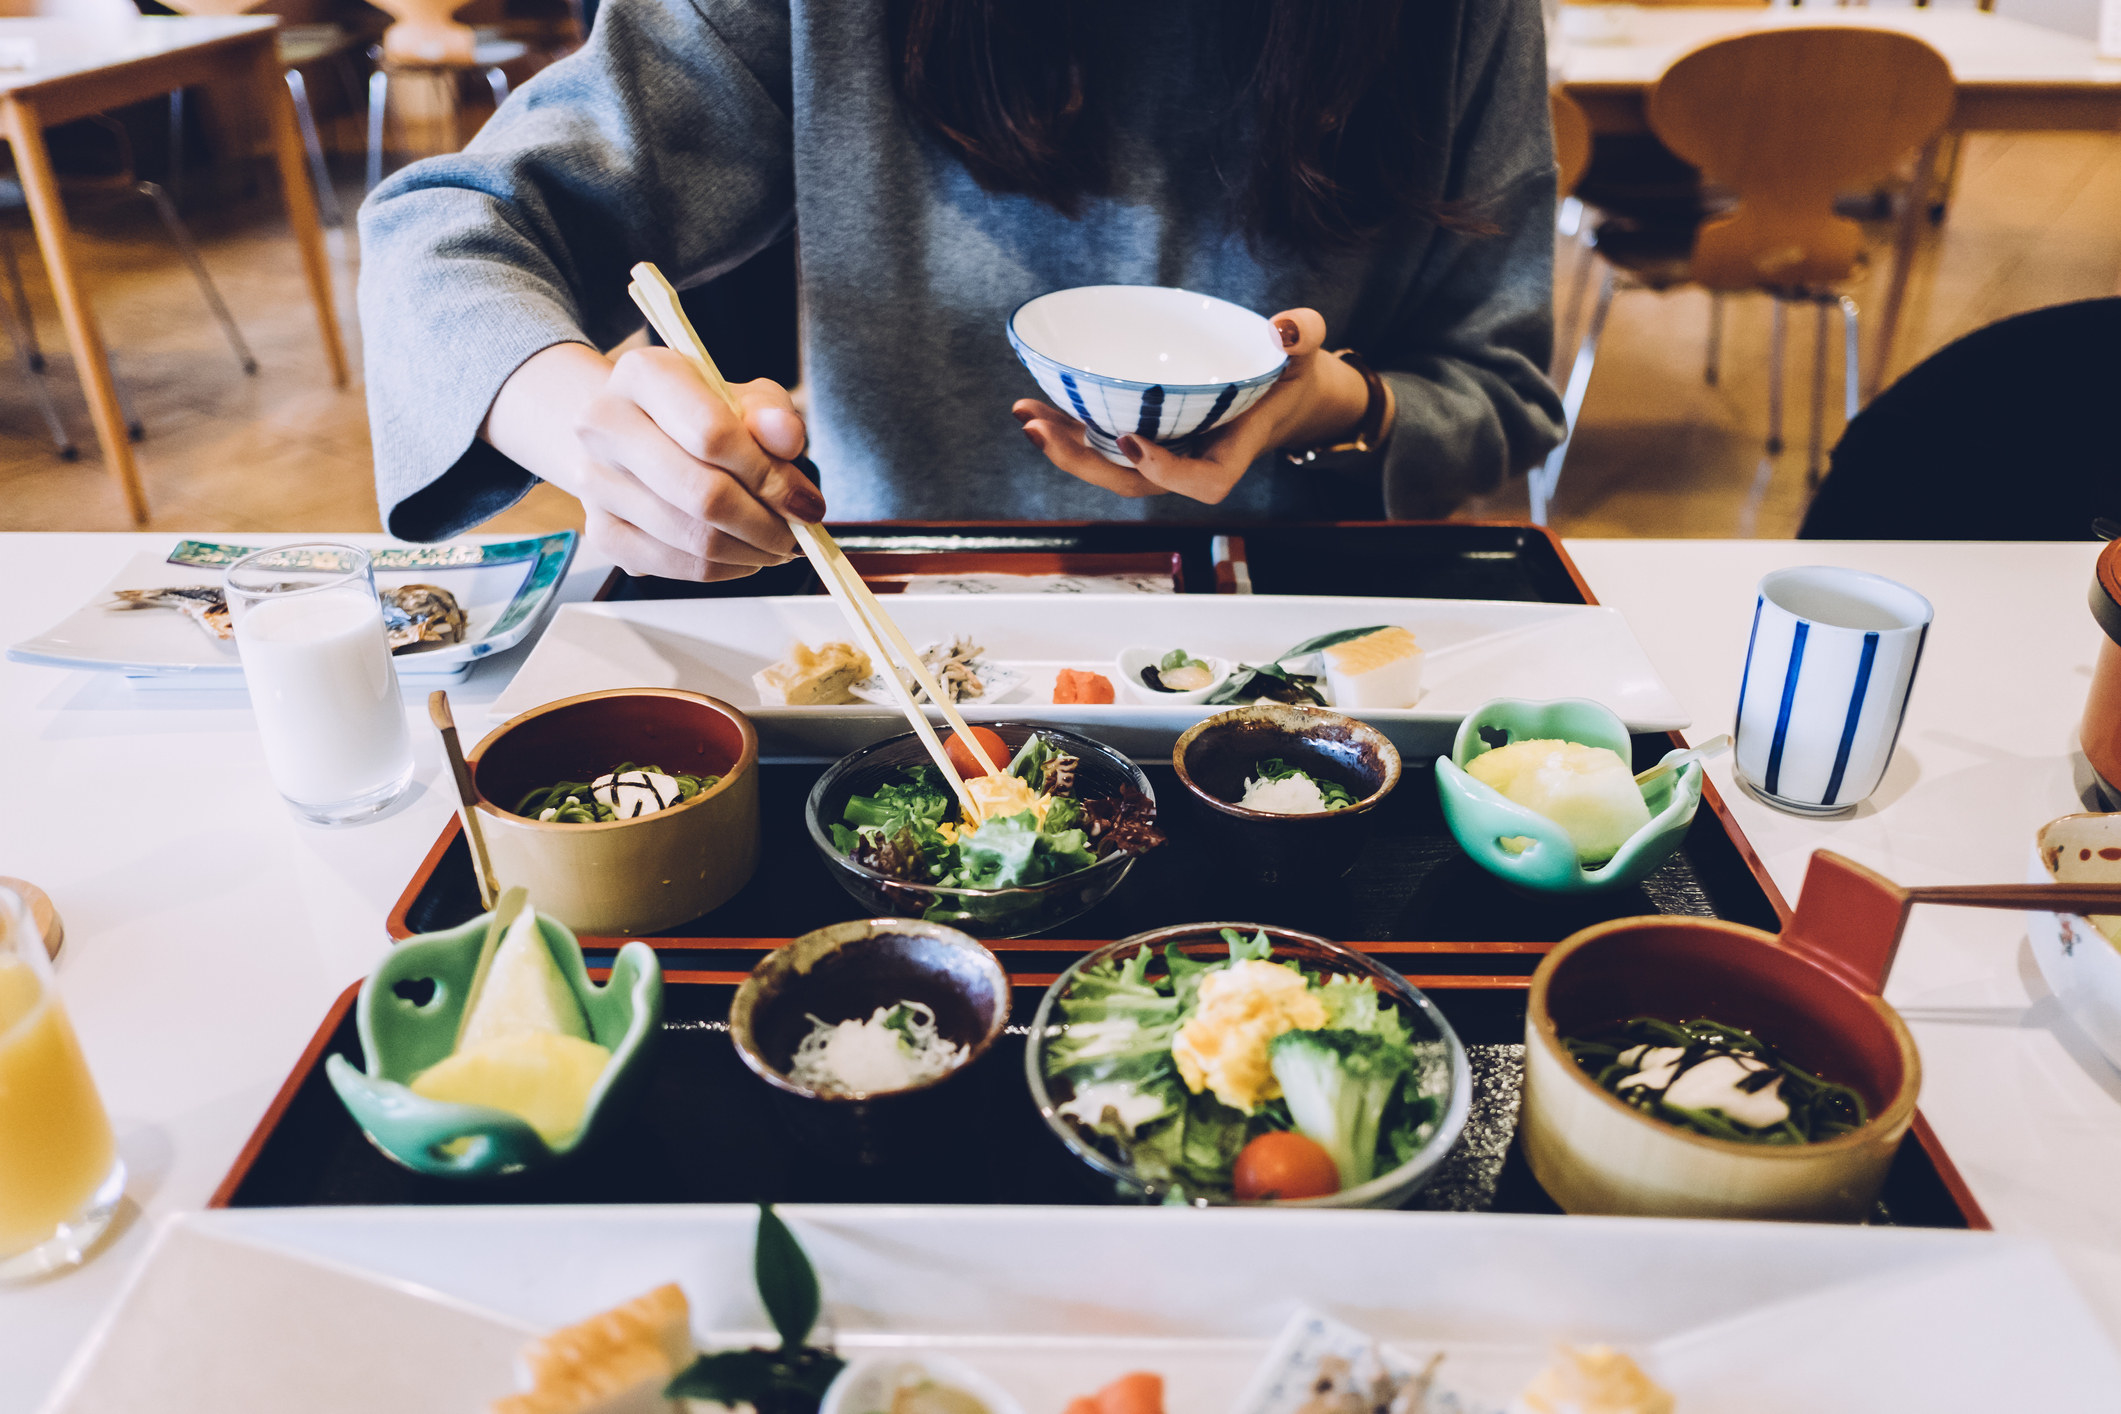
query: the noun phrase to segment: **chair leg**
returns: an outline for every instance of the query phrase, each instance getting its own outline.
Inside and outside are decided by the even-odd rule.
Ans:
[[[1709,291],[1710,304],[1706,360],[1704,368],[1704,381],[1709,386],[1717,386],[1720,382],[1720,366],[1726,309],[1726,294],[1722,291]]]
[[[11,241],[0,232],[0,262],[9,285],[9,296],[21,330],[21,342],[28,368],[35,373],[44,373],[47,363],[36,338],[34,316]]]
[[[20,323],[14,300],[0,298],[0,326],[4,328],[24,378],[38,404],[41,415],[46,423],[57,455],[68,461],[76,460],[79,454],[60,417],[41,365],[32,365],[30,358],[31,340]]]
[[[381,182],[384,153],[385,124],[388,100],[389,74],[384,68],[379,67],[369,76],[366,157],[366,190],[372,192]]]
[[[1848,421],[1853,422],[1861,410],[1861,385],[1859,375],[1860,348],[1857,304],[1850,296],[1843,294],[1838,297],[1845,337],[1845,416]]]
[[[185,109],[184,89],[172,89],[168,96],[169,124],[168,165],[169,188],[181,195],[184,183],[185,156],[184,148]]]
[[[292,99],[301,134],[308,157],[321,220],[326,227],[338,228],[344,226],[344,215],[333,186],[304,77],[298,69],[290,68],[285,71],[285,80]]]
[[[1563,310],[1564,321],[1558,332],[1552,369],[1558,373],[1562,357],[1572,357],[1578,331],[1577,326],[1595,259],[1595,248],[1587,241],[1580,241]]]
[[[1807,484],[1816,487],[1820,477],[1823,450],[1824,406],[1826,397],[1829,326],[1829,309],[1827,297],[1814,299],[1815,323],[1814,355],[1807,462]]]
[[[118,403],[129,441],[136,443],[144,441],[145,430],[125,381],[119,372],[117,352],[106,349],[106,361],[109,371],[114,395]]]
[[[1771,295],[1773,301],[1769,361],[1769,429],[1765,447],[1770,456],[1779,455],[1783,449],[1784,348],[1786,333],[1786,308],[1781,295]]]
[[[510,92],[509,81],[502,66],[489,66],[484,72],[496,110],[505,102]]]
[[[1533,468],[1527,478],[1530,517],[1536,525],[1546,524],[1566,454],[1571,443],[1595,364],[1598,347],[1616,291],[1616,274],[1609,266],[1603,277],[1591,320],[1576,354],[1568,383],[1563,393],[1564,437],[1541,466]]]
[[[258,365],[209,274],[188,231],[167,195],[157,183],[141,181],[136,188],[155,205],[173,242],[190,268],[212,313],[220,324],[244,372],[248,375],[256,375]]]
[[[1564,237],[1574,238],[1581,233],[1585,210],[1583,203],[1573,196],[1563,196],[1557,204],[1557,232]]]

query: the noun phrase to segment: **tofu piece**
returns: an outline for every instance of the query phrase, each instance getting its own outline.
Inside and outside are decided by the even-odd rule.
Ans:
[[[1641,787],[1635,784],[1628,764],[1610,749],[1555,739],[1513,741],[1471,759],[1466,773],[1511,800],[1560,825],[1575,844],[1580,862],[1589,866],[1609,861],[1651,818]]]
[[[872,675],[873,669],[867,654],[847,642],[827,642],[814,651],[801,641],[794,644],[788,657],[752,674],[762,704],[791,706],[843,704],[855,701],[850,687]]]
[[[681,1288],[673,1283],[550,1335],[523,1349],[519,1364],[521,1391],[492,1402],[489,1414],[669,1414],[681,1405],[662,1396],[667,1383],[691,1362],[694,1354],[688,1303]]]
[[[1395,625],[1321,650],[1333,706],[1342,710],[1369,708],[1400,708],[1413,706],[1420,696],[1423,653],[1410,631]]]

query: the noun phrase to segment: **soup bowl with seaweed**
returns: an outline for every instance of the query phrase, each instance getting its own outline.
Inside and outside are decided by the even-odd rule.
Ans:
[[[470,755],[480,825],[499,888],[523,885],[538,899],[540,909],[580,934],[608,936],[656,932],[702,916],[728,900],[750,880],[758,859],[759,811],[756,732],[741,712],[717,699],[683,690],[617,689],[562,699],[530,710],[494,729]]]

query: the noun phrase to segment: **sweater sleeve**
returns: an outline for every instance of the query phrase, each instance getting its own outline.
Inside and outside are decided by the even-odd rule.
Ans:
[[[1382,466],[1385,512],[1396,519],[1447,514],[1464,497],[1486,491],[1539,461],[1564,435],[1561,400],[1544,372],[1551,356],[1555,182],[1541,10],[1533,0],[1467,7],[1467,13],[1494,17],[1492,32],[1476,35],[1460,66],[1462,94],[1446,194],[1472,229],[1438,231],[1401,317],[1371,361],[1393,385],[1397,411]]]
[[[794,209],[789,21],[784,0],[605,0],[588,45],[527,82],[462,152],[417,162],[380,185],[361,210],[362,263],[359,302],[379,504],[388,531],[407,540],[444,539],[496,514],[527,492],[534,478],[476,435],[502,384],[531,355],[561,342],[610,347],[641,323],[626,291],[632,264],[652,259],[681,286],[714,277],[766,247],[789,227]]]

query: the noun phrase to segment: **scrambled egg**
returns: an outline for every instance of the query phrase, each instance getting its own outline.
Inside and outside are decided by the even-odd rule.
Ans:
[[[1209,1088],[1222,1103],[1249,1113],[1259,1104],[1282,1094],[1271,1070],[1268,1049],[1274,1037],[1288,1030],[1321,1028],[1327,1021],[1327,1010],[1296,969],[1253,958],[1207,974],[1200,983],[1197,1010],[1173,1040],[1172,1053],[1183,1080],[1193,1094]]]
[[[1005,774],[999,777],[983,776],[966,778],[966,787],[983,820],[1018,815],[1030,809],[1042,824],[1051,805],[1051,797],[1039,793],[1019,777]],[[947,842],[956,843],[959,834],[974,826],[946,820],[938,825],[938,831]]]

